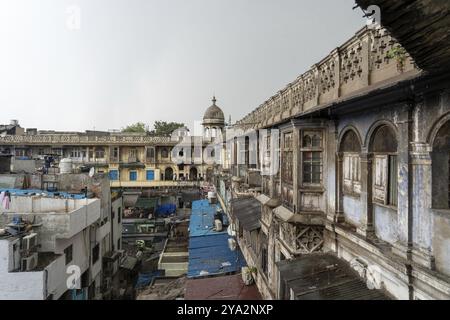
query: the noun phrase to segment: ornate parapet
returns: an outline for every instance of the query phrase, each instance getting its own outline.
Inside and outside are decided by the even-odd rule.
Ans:
[[[170,144],[174,144],[170,137],[160,137],[137,135],[94,135],[72,134],[39,134],[37,135],[9,135],[0,137],[0,145],[121,145],[125,144],[136,145],[147,145]]]
[[[420,72],[410,56],[392,36],[384,28],[372,29],[364,27],[343,45],[333,51],[321,61],[284,88],[238,122],[236,123],[245,130],[268,127],[276,123],[284,121],[294,116],[300,115],[312,109],[325,106],[346,97],[350,97],[360,91],[382,82],[387,85],[390,81],[394,83],[400,79],[402,74],[409,72]]]

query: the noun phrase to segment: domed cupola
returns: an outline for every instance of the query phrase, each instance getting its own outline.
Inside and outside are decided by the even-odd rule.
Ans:
[[[213,138],[217,137],[223,133],[223,129],[225,125],[225,119],[223,111],[216,104],[217,99],[214,96],[212,100],[213,103],[206,111],[203,117],[204,136]]]
[[[213,125],[224,126],[225,122],[224,114],[222,110],[216,105],[216,101],[217,101],[215,97],[212,99],[213,105],[210,106],[206,111],[203,118],[203,125]]]

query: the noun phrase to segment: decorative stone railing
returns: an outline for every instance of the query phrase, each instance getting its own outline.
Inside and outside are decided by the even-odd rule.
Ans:
[[[85,144],[89,145],[124,144],[131,144],[135,145],[144,144],[144,145],[151,144],[158,144],[175,143],[168,137],[140,136],[104,135],[78,135],[56,134],[43,135],[40,134],[36,135],[12,135],[0,136],[0,144],[10,145],[23,144],[60,145],[72,145]]]
[[[54,133],[52,134],[22,135],[10,135],[0,136],[0,145],[100,145],[104,146],[109,145],[129,145],[133,146],[162,145],[174,146],[182,141],[170,138],[172,137],[136,135],[125,135],[121,134],[113,135],[95,135],[73,134],[62,134]],[[212,142],[211,138],[202,138],[202,144],[206,145]]]
[[[311,109],[327,105],[341,98],[350,96],[360,90],[381,82],[389,83],[390,78],[393,82],[403,74],[409,72],[420,72],[413,60],[397,41],[389,35],[388,31],[383,28],[371,29],[364,27],[343,45],[333,51],[325,58],[265,102],[238,122],[238,126],[244,129],[254,129],[266,127],[292,117],[306,112]]]

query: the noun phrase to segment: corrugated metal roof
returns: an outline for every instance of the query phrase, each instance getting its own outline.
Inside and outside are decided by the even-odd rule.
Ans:
[[[154,208],[156,207],[158,202],[158,198],[147,198],[139,197],[134,207],[138,208],[149,209]]]
[[[354,271],[350,267],[347,262],[338,258],[334,255],[330,253],[318,253],[316,254],[309,254],[295,260],[285,260],[277,263],[280,275],[280,289],[281,297],[289,300],[291,291],[296,300],[384,300],[389,299],[381,290],[370,290]]]
[[[46,197],[60,197],[70,199],[85,199],[86,197],[84,193],[73,193],[62,191],[51,192],[49,191],[37,189],[26,189],[4,188],[0,188],[0,192],[9,191],[12,196],[27,196],[40,195],[45,194]]]
[[[239,250],[232,251],[228,245],[228,238],[231,238],[226,232],[221,234],[197,237],[191,237],[189,241],[189,254],[188,277],[191,278],[212,275],[229,273],[239,271],[243,267],[247,265],[244,258]]]
[[[238,250],[233,251],[229,248],[228,241],[229,236],[225,229],[220,232],[213,231],[214,225],[214,216],[218,208],[217,205],[209,204],[208,200],[201,200],[192,202],[192,213],[190,219],[189,257],[188,276],[190,278],[200,277],[208,275],[224,274],[239,271],[246,263],[241,252]]]
[[[190,232],[190,237],[203,236],[212,235],[216,235],[222,233],[226,233],[226,230],[219,232],[213,231],[214,225],[214,216],[217,210],[217,206],[215,205],[209,204],[208,200],[200,200],[192,202],[192,212],[191,212],[189,228]]]
[[[231,200],[232,210],[233,213],[239,221],[239,224],[245,229],[249,231],[255,230],[261,227],[260,223],[261,215],[261,204],[255,197],[248,198],[240,198]]]
[[[242,282],[242,277],[239,273],[238,275],[232,275],[201,279],[190,279],[186,281],[186,288],[185,299],[188,300],[261,300],[261,297],[255,284],[247,286]]]

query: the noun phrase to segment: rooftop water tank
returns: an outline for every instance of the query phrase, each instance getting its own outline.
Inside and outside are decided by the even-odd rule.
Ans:
[[[65,158],[61,160],[59,164],[60,169],[60,173],[63,174],[72,173],[72,159],[68,158]]]

